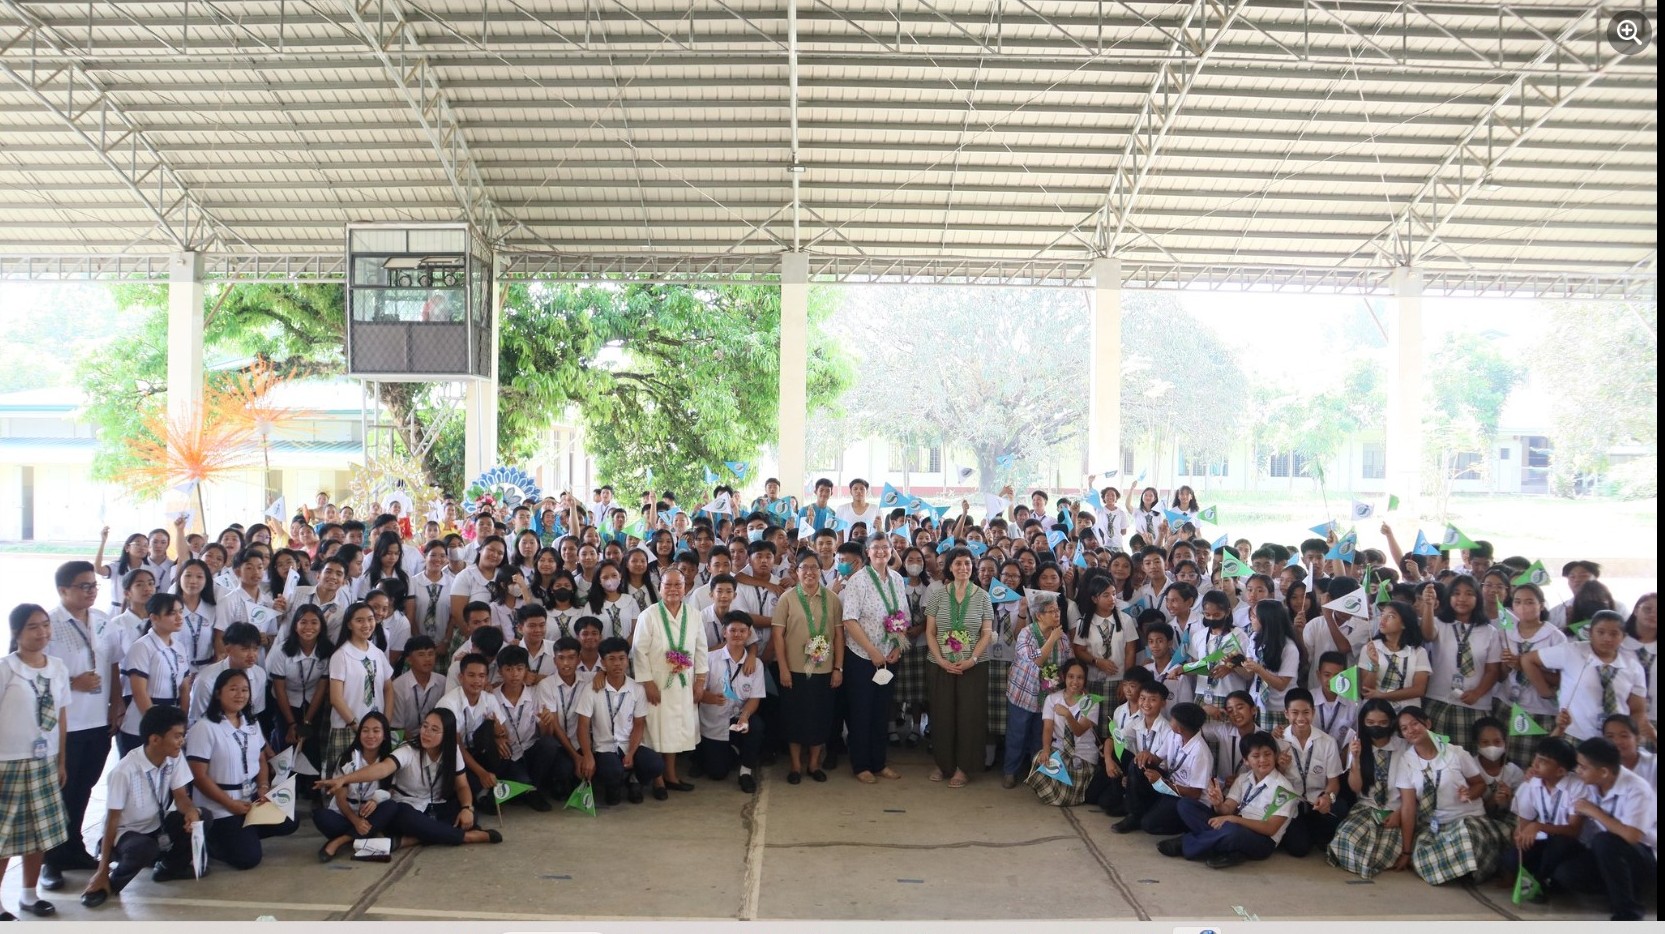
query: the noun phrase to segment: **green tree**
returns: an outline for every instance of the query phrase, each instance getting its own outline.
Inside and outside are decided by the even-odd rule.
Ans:
[[[1628,495],[1652,496],[1657,488],[1657,304],[1593,302],[1588,303],[1558,303],[1551,306],[1550,330],[1531,361],[1534,372],[1551,390],[1551,484],[1556,493],[1571,495],[1576,476],[1608,472],[1610,465],[1607,452],[1617,445],[1634,445],[1646,453],[1624,467],[1621,488]]]
[[[1351,354],[1342,361],[1341,386],[1312,393],[1289,392],[1287,387],[1257,386],[1254,395],[1256,402],[1254,436],[1257,451],[1268,455],[1295,454],[1306,460],[1308,476],[1318,477],[1322,466],[1337,457],[1357,433],[1385,426],[1384,374],[1381,363],[1373,354]],[[1291,470],[1290,485],[1294,485],[1295,475]],[[1258,453],[1256,471],[1261,467]]]
[[[1424,413],[1425,444],[1425,484],[1434,490],[1443,502],[1449,495],[1453,479],[1482,476],[1489,462],[1485,455],[1495,442],[1501,412],[1510,393],[1523,376],[1517,364],[1508,360],[1481,336],[1469,332],[1452,334],[1427,361],[1427,408]],[[1459,454],[1481,453],[1477,466],[1463,467]]]
[[[1124,439],[1145,438],[1152,445],[1158,464],[1170,463],[1176,452],[1207,460],[1226,454],[1242,434],[1249,397],[1248,381],[1232,348],[1180,304],[1174,293],[1139,292],[1123,295],[1122,430]]]

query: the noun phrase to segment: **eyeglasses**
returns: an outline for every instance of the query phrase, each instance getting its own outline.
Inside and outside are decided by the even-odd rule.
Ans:
[[[98,583],[77,583],[71,585],[70,589],[78,590],[87,593],[96,593],[98,589]]]

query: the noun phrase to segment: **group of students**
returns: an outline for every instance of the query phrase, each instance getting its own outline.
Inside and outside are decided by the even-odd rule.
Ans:
[[[96,907],[148,867],[159,881],[191,876],[190,833],[200,822],[210,858],[240,870],[260,864],[262,840],[296,831],[297,819],[246,826],[242,818],[271,791],[278,752],[312,795],[322,862],[364,839],[387,839],[387,847],[501,842],[477,821],[477,807],[511,782],[518,802],[545,812],[588,782],[605,806],[694,791],[693,776],[755,792],[762,766],[784,758],[787,783],[825,782],[843,757],[857,782],[899,780],[889,748],[928,743],[934,781],[955,789],[998,767],[1004,788],[1025,784],[1046,804],[1102,806],[1117,832],[1160,835],[1159,851],[1221,868],[1283,850],[1297,858],[1321,849],[1332,864],[1365,877],[1409,867],[1433,884],[1507,873],[1518,859],[1541,883],[1539,899],[1578,889],[1605,891],[1615,918],[1636,917],[1654,865],[1655,594],[1621,609],[1586,560],[1562,568],[1573,599],[1551,606],[1525,557],[1494,560],[1490,544],[1435,554],[1404,553],[1384,523],[1385,550],[1338,548],[1337,532],[1292,547],[1201,539],[1204,512],[1187,486],[1171,494],[1104,487],[1083,501],[1035,493],[975,523],[969,511],[874,502],[860,479],[837,509],[829,479],[802,505],[771,481],[747,509],[726,485],[690,513],[669,492],[628,509],[607,489],[525,503],[446,504],[419,529],[395,506],[366,524],[342,517],[324,494],[285,528],[232,525],[211,541],[182,527],[129,536],[115,560],[69,561],[57,571],[58,608],[21,605],[11,613],[12,653],[0,665],[0,855],[24,857],[23,910],[44,916],[67,871],[93,873],[81,900]],[[97,857],[78,834],[113,737],[123,757],[108,776],[108,812]],[[96,606],[101,577],[109,581],[109,611]]]

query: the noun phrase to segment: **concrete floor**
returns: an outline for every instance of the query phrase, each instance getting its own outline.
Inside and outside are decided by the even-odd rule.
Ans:
[[[1095,808],[1059,809],[1040,805],[1023,786],[1007,792],[987,772],[959,791],[926,780],[931,765],[921,750],[896,755],[904,779],[866,787],[841,770],[825,784],[786,785],[783,767],[768,770],[755,798],[742,795],[733,783],[698,782],[694,793],[604,810],[594,819],[573,812],[538,814],[514,803],[503,815],[504,844],[401,851],[388,865],[339,860],[323,867],[313,857],[321,840],[308,822],[292,837],[268,841],[266,862],[244,874],[219,866],[203,881],[155,885],[144,876],[96,913],[76,901],[87,874],[72,873],[65,889],[50,896],[66,921],[342,920],[768,919],[772,920],[975,919],[1226,920],[1243,917],[1278,919],[1599,920],[1607,915],[1596,902],[1559,902],[1553,911],[1510,904],[1507,888],[1431,887],[1407,872],[1365,881],[1331,868],[1317,855],[1299,861],[1283,855],[1223,872],[1158,855],[1153,837],[1113,835],[1109,819]],[[15,862],[0,891],[6,905],[15,905],[20,874]]]

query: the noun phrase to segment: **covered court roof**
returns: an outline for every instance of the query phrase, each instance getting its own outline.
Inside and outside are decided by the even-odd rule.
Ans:
[[[1605,37],[1613,9],[1597,4],[1268,0],[1179,3],[1078,0],[230,0],[0,0],[0,277],[163,278],[169,254],[190,248],[208,254],[208,274],[234,280],[340,278],[344,224],[356,221],[471,221],[495,241],[513,276],[559,278],[618,273],[673,279],[777,273],[782,252],[807,252],[814,279],[1070,283],[1085,279],[1096,256],[1119,257],[1129,286],[1375,290],[1397,265],[1419,266],[1432,292],[1597,297],[1652,296],[1656,269],[1657,50],[1622,56]]]

